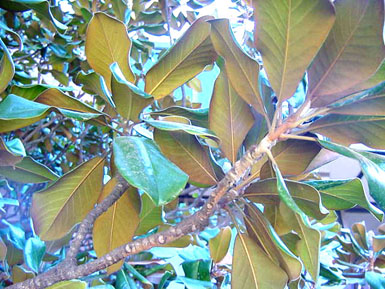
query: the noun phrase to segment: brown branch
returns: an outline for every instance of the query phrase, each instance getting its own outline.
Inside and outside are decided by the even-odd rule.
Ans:
[[[120,197],[116,197],[125,191],[126,182],[121,179],[120,180],[114,190],[116,199],[112,197],[109,202],[104,203],[104,201],[92,210],[80,226],[77,235],[65,260],[56,267],[33,278],[17,284],[7,287],[10,289],[42,289],[62,281],[80,278],[104,269],[130,255],[133,255],[148,249],[166,244],[176,240],[187,234],[203,230],[209,224],[209,218],[215,211],[221,199],[228,194],[235,196],[234,188],[239,180],[243,178],[253,164],[262,158],[265,153],[275,144],[277,138],[273,138],[268,135],[257,145],[252,146],[216,186],[209,198],[202,208],[193,215],[167,230],[128,243],[113,250],[109,253],[95,260],[85,264],[78,265],[74,262],[76,254],[85,235],[88,232],[96,218],[108,209],[107,204],[111,205]]]

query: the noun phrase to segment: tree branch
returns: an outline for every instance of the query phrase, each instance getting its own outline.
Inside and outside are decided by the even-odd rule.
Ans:
[[[208,224],[209,218],[215,211],[221,199],[228,194],[237,195],[234,192],[237,182],[243,178],[253,164],[262,158],[265,153],[270,150],[275,143],[279,136],[267,135],[259,144],[251,147],[216,186],[209,198],[202,208],[193,215],[174,226],[166,230],[144,238],[137,239],[113,250],[109,253],[95,260],[85,264],[78,265],[73,261],[84,237],[91,227],[96,218],[108,209],[108,204],[112,205],[126,189],[129,185],[121,178],[110,196],[112,196],[107,202],[108,197],[90,212],[80,226],[76,237],[72,244],[65,261],[61,263],[56,267],[33,278],[10,286],[9,289],[40,289],[45,288],[61,281],[76,279],[104,269],[130,255],[133,255],[148,249],[166,244],[176,240],[187,234],[203,230]]]

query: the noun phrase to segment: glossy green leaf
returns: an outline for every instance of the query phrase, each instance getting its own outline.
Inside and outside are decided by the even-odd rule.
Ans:
[[[101,191],[104,161],[103,158],[96,157],[82,164],[60,178],[56,182],[46,189],[33,195],[31,214],[36,232],[42,240],[52,240],[59,239],[64,236],[75,224],[81,221],[94,206],[97,201]]]
[[[127,119],[135,122],[139,122],[139,115],[144,108],[152,103],[153,101],[152,97],[146,93],[142,91],[137,87],[133,84],[127,81],[121,71],[117,63],[113,63],[110,67],[113,76],[112,77],[111,87],[112,93],[112,97],[116,107],[116,111],[123,117]]]
[[[28,100],[10,93],[0,104],[0,132],[9,132],[32,124],[44,118],[52,111],[57,111],[67,117],[73,118],[81,121],[85,121],[96,118],[101,117],[100,113],[79,112],[65,109],[57,109],[48,105]]]
[[[193,135],[198,136],[206,140],[206,142],[209,142],[209,145],[216,146],[220,144],[220,140],[215,134],[215,133],[208,129],[196,126],[186,123],[178,122],[163,120],[145,120],[148,124],[160,130],[172,132],[184,132]],[[178,117],[181,119],[184,117]]]
[[[26,155],[25,149],[23,144],[20,139],[16,138],[6,142],[1,138],[0,139],[0,167],[8,166],[13,167],[23,159]]]
[[[377,158],[379,162],[375,162],[376,158],[376,154],[371,154],[369,153],[363,154],[354,150],[337,144],[326,141],[319,140],[319,143],[324,147],[328,149],[336,152],[347,157],[358,160],[361,166],[363,173],[366,178],[368,182],[369,187],[369,191],[371,195],[377,203],[379,207],[385,210],[385,196],[383,192],[385,191],[385,172],[384,167],[379,166],[378,163],[384,163],[381,157]]]
[[[6,23],[7,22],[0,22],[0,29],[2,29],[9,33],[13,39],[14,40],[19,44],[18,50],[21,51],[23,50],[23,43],[21,38],[20,35],[13,30],[8,27]]]
[[[342,106],[331,109],[329,112],[335,114],[345,115],[368,116],[385,116],[385,93],[380,93],[365,97],[350,103],[348,103]]]
[[[335,15],[334,8],[331,2],[327,0],[315,0],[311,1],[303,0],[292,0],[288,1],[274,0],[265,1],[263,0],[254,0],[253,2],[256,24],[256,29],[255,33],[257,36],[256,42],[258,51],[261,53],[264,67],[266,71],[271,85],[277,96],[279,102],[281,103],[293,95],[308,66],[317,53],[327,36],[335,20]]]
[[[116,278],[115,287],[117,289],[137,289],[136,283],[135,282],[133,278],[127,273],[123,270],[120,270],[117,274]]]
[[[243,288],[256,289],[262,288],[265,289],[277,289],[284,288],[288,280],[288,277],[284,270],[270,260],[268,256],[263,251],[251,238],[244,234],[240,235],[238,234],[236,240],[234,249],[231,286],[232,289],[245,289]]]
[[[254,119],[248,104],[237,94],[230,82],[224,70],[222,70],[215,83],[213,95],[210,102],[209,121],[209,127],[221,140],[221,145],[220,147],[224,154],[233,164],[237,161],[239,150],[248,132],[254,124]]]
[[[209,243],[210,255],[214,262],[218,263],[224,258],[227,253],[229,249],[231,238],[231,229],[230,227],[226,227],[221,229],[219,233],[213,238],[209,240]]]
[[[135,81],[135,77],[130,69],[129,58],[131,43],[127,33],[126,27],[123,23],[116,19],[111,17],[104,13],[95,13],[88,26],[86,35],[85,52],[88,62],[92,69],[103,77],[108,88],[111,88],[111,76],[110,65],[115,62],[117,62],[122,70],[123,74],[128,81],[133,82]]]
[[[287,274],[290,281],[296,280],[300,276],[302,269],[302,264],[298,258],[288,249],[274,230],[269,222],[255,205],[247,204],[246,209],[246,213],[245,224],[249,235],[265,253],[269,258],[270,260],[282,268]]]
[[[301,239],[296,242],[295,249],[295,254],[300,257],[303,263],[306,270],[308,271],[315,282],[317,281],[319,275],[320,261],[320,255],[319,257],[321,239],[321,235],[319,231],[313,228],[308,224],[305,223],[303,217],[296,213],[285,205],[281,203],[280,210],[281,215],[282,213],[283,222],[298,234]]]
[[[372,244],[374,252],[378,253],[383,251],[385,248],[385,235],[379,235],[377,236],[373,236],[373,239]],[[1,256],[0,258],[1,260]]]
[[[192,124],[196,126],[201,127],[208,128],[208,109],[194,109],[177,106],[172,106],[159,111],[155,111],[150,114],[153,116],[181,116],[186,118],[191,121]]]
[[[320,193],[322,198],[322,202],[327,209],[334,210],[346,210],[354,207],[357,205],[367,210],[377,218],[377,219],[382,220],[384,215],[384,213],[372,205],[365,194],[364,189],[362,183],[360,179],[354,179],[352,180],[335,180],[315,181],[307,182],[312,186],[316,188]]]
[[[107,104],[113,105],[113,102],[110,94],[106,86],[106,84],[103,78],[97,74],[98,73],[92,72],[87,74],[82,71],[77,74],[75,81],[76,84],[81,85],[82,85],[82,90],[86,92],[86,93],[99,95],[100,97],[104,99]]]
[[[23,252],[24,254],[24,259],[27,266],[32,269],[35,273],[39,273],[39,268],[46,250],[46,246],[44,242],[42,242],[39,238],[31,237],[26,242],[25,247]]]
[[[210,21],[212,26],[211,39],[214,47],[218,54],[224,58],[226,72],[233,87],[242,98],[246,102],[254,107],[257,111],[263,115],[266,114],[265,106],[259,92],[258,78],[260,69],[258,63],[244,53],[237,43],[231,30],[229,21],[227,18]]]
[[[6,178],[17,182],[24,183],[40,183],[52,181],[56,180],[59,177],[47,167],[37,162],[29,157],[24,157],[22,161],[18,163],[13,166],[1,167],[0,165],[0,174]]]
[[[150,230],[158,226],[159,225],[163,224],[162,215],[163,209],[162,211],[162,206],[156,206],[149,196],[147,194],[143,194],[141,197],[141,209],[139,217],[140,218],[140,222],[138,227],[136,231],[135,230],[135,235],[142,235],[146,233]]]
[[[337,99],[335,94],[345,90],[359,83],[373,75],[383,60],[385,55],[385,49],[383,39],[384,7],[384,2],[381,0],[368,1],[364,0],[339,0],[334,3],[336,10],[336,20],[325,42],[310,66],[309,71],[309,95],[312,99],[312,106],[319,107],[331,103]]]
[[[71,91],[74,89],[70,87],[61,87],[45,84],[31,84],[29,85],[13,85],[10,90],[10,93],[24,98],[30,100],[34,100],[42,93],[46,90],[50,88],[54,89],[58,89],[62,91]]]
[[[290,192],[293,199],[300,209],[306,214],[316,219],[322,219],[329,213],[322,204],[320,195],[318,191],[310,185],[305,184],[293,181],[285,180],[287,187]],[[253,183],[245,190],[244,196],[254,202],[265,204],[278,205],[280,200],[276,179],[268,179]]]
[[[192,78],[203,70],[205,66],[211,64],[216,59],[216,54],[212,46],[210,39],[210,34],[211,28],[210,24],[206,22],[207,17],[203,17],[194,22],[182,37],[161,58],[148,72],[145,79],[146,86],[145,91],[154,96],[155,99],[163,98]]]
[[[208,153],[208,150],[201,145],[194,135],[187,134],[182,132],[163,131],[155,128],[154,135],[154,139],[159,146],[164,155],[190,176],[189,177],[190,182],[194,182],[198,184],[209,185],[213,185],[217,183],[215,172]],[[166,117],[165,120],[170,123],[183,124],[182,121],[186,121],[186,119],[179,117]]]
[[[115,163],[121,175],[125,178],[128,183],[137,188],[142,190],[148,194],[157,206],[171,202],[184,188],[188,180],[188,176],[176,166],[163,156],[156,145],[153,141],[142,137],[119,137],[115,139],[113,146],[114,152]]]
[[[372,289],[384,289],[385,287],[385,278],[383,274],[371,271],[369,271],[365,273],[365,279]]]
[[[135,188],[130,187],[109,209],[96,219],[93,228],[93,239],[94,249],[97,255],[100,257],[108,253],[118,247],[131,241],[139,224],[140,202],[140,198]],[[117,183],[116,179],[112,178],[104,187],[98,202],[99,203],[111,193]],[[120,269],[123,263],[123,260],[107,268],[107,273],[110,274]]]
[[[370,147],[381,149],[385,149],[385,138],[384,134],[385,128],[385,116],[364,116],[350,115],[330,114],[319,119],[310,125],[305,131],[315,132],[323,135],[331,139],[332,141],[340,143],[344,145],[348,145],[356,143],[362,143]]]
[[[288,140],[283,142],[279,142],[277,145],[272,148],[272,153],[276,161],[281,172],[285,176],[295,176],[303,174],[314,159],[320,151],[321,147],[317,143],[313,142],[306,141],[300,140]],[[273,177],[271,164],[268,162],[262,166],[260,173],[262,179],[265,178]]]
[[[177,280],[181,281],[186,287],[188,289],[211,289],[212,287],[212,283],[208,281],[206,281],[198,280],[181,276],[178,276]]]
[[[0,61],[0,93],[4,91],[7,87],[9,83],[12,79],[14,75],[15,71],[14,63],[11,55],[3,41],[0,38],[0,45],[3,52],[3,55]]]
[[[86,289],[88,284],[82,281],[64,281],[62,282],[56,283],[56,284],[49,287],[46,288],[48,289]]]

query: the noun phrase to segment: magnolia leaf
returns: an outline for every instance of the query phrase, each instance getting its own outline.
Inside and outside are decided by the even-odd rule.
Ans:
[[[371,271],[369,271],[365,273],[365,278],[366,282],[370,285],[370,288],[375,289],[384,289],[385,287],[385,278],[383,274]]]
[[[371,204],[366,195],[361,181],[360,179],[355,179],[351,180],[339,180],[311,181],[307,183],[316,188],[320,192],[322,200],[323,205],[327,208],[331,210],[346,210],[354,207],[357,205],[367,210],[377,218],[377,219],[382,220],[384,215],[385,214]]]
[[[115,163],[121,175],[125,178],[128,183],[137,188],[142,190],[149,195],[157,206],[165,204],[171,201],[178,196],[180,192],[184,189],[188,179],[187,175],[175,165],[165,158],[156,145],[152,140],[141,137],[132,137],[116,137],[113,145]]]
[[[282,220],[298,234],[300,238],[296,243],[295,250],[295,254],[300,257],[303,263],[306,270],[308,271],[315,282],[317,281],[319,274],[319,256],[321,239],[321,235],[319,231],[313,228],[305,222],[303,217],[296,213],[281,202],[279,210],[282,215]]]
[[[211,146],[217,147],[220,143],[220,139],[216,136],[214,132],[208,129],[192,125],[189,122],[185,117],[183,122],[183,117],[174,117],[174,119],[181,119],[177,122],[173,121],[168,121],[167,118],[160,120],[145,120],[148,124],[160,130],[172,132],[184,132],[193,135],[198,136],[202,138]]]
[[[199,142],[194,135],[190,135],[183,132],[172,132],[155,129],[154,134],[154,139],[159,146],[161,150],[165,155],[168,158],[186,173],[189,175],[190,182],[206,185],[213,185],[217,183],[216,175],[209,156],[208,151]],[[174,122],[179,123],[185,119],[178,117],[167,117],[164,119],[168,122]]]
[[[108,90],[105,86],[106,86],[106,84],[103,78],[97,74],[98,73],[92,72],[87,74],[82,71],[80,71],[77,75],[75,80],[75,84],[82,85],[82,90],[87,93],[99,95],[106,103],[112,106],[113,106],[113,102],[110,94]]]
[[[385,93],[376,94],[361,98],[351,103],[350,102],[342,106],[337,107],[332,109],[328,111],[330,113],[344,115],[370,116],[381,116],[385,117]]]
[[[30,271],[28,271],[24,268],[20,266],[16,265],[15,264],[12,268],[12,280],[15,284],[32,278],[35,277],[34,273]]]
[[[215,83],[213,95],[210,102],[209,121],[209,127],[221,140],[221,149],[226,157],[234,164],[237,160],[240,147],[248,132],[254,124],[254,118],[247,103],[237,94],[226,75],[225,71],[222,70]]]
[[[277,96],[279,104],[292,96],[295,92],[300,81],[303,77],[305,71],[325,40],[335,20],[335,15],[334,8],[331,2],[327,0],[294,0],[282,2],[281,0],[253,0],[256,28],[256,42],[258,51],[261,53],[264,67],[268,76],[271,85]]]
[[[39,163],[33,159],[29,157],[24,157],[21,161],[13,166],[6,166],[4,167],[0,166],[0,174],[6,178],[17,182],[24,183],[42,183],[57,180],[58,176],[47,167]]]
[[[56,182],[46,189],[33,195],[31,214],[36,232],[42,240],[55,240],[65,236],[68,231],[77,223],[81,221],[94,206],[98,198],[101,191],[104,161],[103,158],[96,157],[82,164],[60,178]]]
[[[52,110],[60,113],[67,117],[82,121],[86,121],[100,117],[104,124],[105,119],[100,112],[96,113],[81,112],[64,109],[57,109],[48,105],[28,100],[10,93],[0,104],[0,133],[12,131],[32,124],[46,117]]]
[[[117,274],[116,278],[115,287],[117,289],[133,289],[137,288],[136,284],[133,278],[129,273],[124,271],[125,270],[120,270]]]
[[[7,166],[14,167],[18,162],[19,164],[26,155],[25,149],[23,144],[20,139],[16,138],[6,142],[0,137],[0,167],[1,167]],[[1,170],[0,173],[1,175]]]
[[[374,252],[378,253],[385,249],[385,235],[380,235],[376,236],[373,236],[373,239],[372,244]],[[0,258],[1,260],[1,256]]]
[[[209,244],[210,254],[211,257],[215,263],[219,263],[226,255],[229,249],[231,238],[231,229],[230,227],[226,227],[221,229],[219,233],[213,238],[209,240]]]
[[[318,220],[323,219],[328,213],[328,212],[321,202],[321,198],[318,191],[310,185],[305,184],[293,181],[285,180],[288,189],[291,193],[292,197],[301,210],[306,214]],[[267,179],[253,183],[246,189],[244,196],[254,202],[265,204],[278,205],[280,201],[277,185],[277,179]]]
[[[0,93],[4,91],[7,87],[9,83],[12,79],[14,75],[15,71],[15,67],[10,53],[3,41],[0,38],[0,45],[3,52],[2,59],[1,57],[0,64]]]
[[[211,28],[210,24],[206,22],[207,18],[206,16],[195,21],[181,38],[161,58],[148,72],[145,79],[145,91],[154,96],[155,99],[160,99],[166,96],[202,71],[206,65],[213,63],[216,58],[216,54],[212,46],[210,39],[210,34]]]
[[[5,259],[7,254],[7,247],[6,245],[0,237],[0,260],[2,263]]]
[[[321,148],[317,143],[308,141],[300,140],[288,140],[283,142],[279,142],[277,145],[272,148],[272,153],[276,162],[281,172],[285,176],[295,176],[303,174],[306,170],[311,162],[317,155],[320,152]],[[269,161],[262,166],[260,173],[262,179],[267,178],[273,177],[271,165],[270,165]]]
[[[284,270],[274,263],[270,259],[257,244],[251,238],[244,234],[238,234],[235,243],[233,258],[231,289],[242,289],[246,288],[251,289],[257,289],[261,288],[266,289],[276,289],[285,288],[288,278],[288,277]]]
[[[149,196],[146,194],[142,194],[141,197],[141,209],[139,217],[140,218],[140,222],[138,227],[135,232],[135,235],[142,235],[146,233],[151,229],[155,228],[159,225],[163,224],[162,215],[162,206],[156,206]]]
[[[96,254],[100,257],[108,253],[118,247],[131,241],[137,228],[139,223],[140,204],[140,198],[135,188],[130,187],[109,209],[96,219],[93,228],[93,243]],[[106,197],[108,196],[117,184],[116,178],[113,178],[107,183],[103,189],[98,202],[99,203]],[[107,268],[107,273],[110,274],[120,269],[123,263],[123,260]]]
[[[348,145],[356,143],[361,143],[374,148],[385,149],[385,137],[383,133],[385,130],[385,116],[363,116],[351,115],[329,114],[319,119],[310,125],[305,131],[309,131],[321,134],[331,139],[332,141],[340,143],[344,145]]]
[[[86,289],[88,284],[82,281],[62,281],[64,282],[55,283],[57,284],[47,287],[47,289]]]
[[[336,19],[334,25],[322,47],[313,61],[308,71],[309,77],[309,97],[312,98],[312,107],[318,107],[326,105],[338,99],[338,93],[347,89],[359,83],[373,75],[383,60],[385,55],[385,49],[383,39],[384,7],[384,0],[378,0],[369,1],[363,0],[353,0],[341,1],[334,1],[336,12]],[[366,55],[363,59],[362,55]]]
[[[10,94],[11,93],[29,100],[34,100],[42,93],[46,90],[51,88],[53,89],[57,89],[61,91],[73,91],[73,88],[69,87],[61,87],[52,85],[44,84],[30,84],[28,85],[13,85],[10,90]]]
[[[282,268],[287,274],[289,278],[289,281],[296,280],[300,276],[302,269],[302,264],[298,258],[289,250],[272,227],[267,219],[263,215],[262,213],[255,205],[247,204],[246,209],[246,213],[245,224],[249,235],[265,253],[270,259],[273,262]]]
[[[46,250],[46,246],[44,242],[42,242],[39,238],[31,237],[26,242],[25,247],[23,251],[24,255],[24,259],[25,261],[27,266],[32,269],[35,273],[39,273],[39,271],[40,265],[42,261]]]
[[[86,35],[85,48],[85,53],[87,57],[87,61],[94,71],[101,75],[103,77],[108,88],[111,89],[111,76],[110,65],[115,62],[117,62],[122,70],[123,74],[128,81],[133,82],[135,81],[135,77],[130,69],[129,58],[131,43],[127,33],[126,27],[123,23],[116,19],[111,17],[104,13],[95,13],[88,26]]]
[[[112,94],[113,100],[116,106],[116,109],[119,114],[126,119],[131,120],[135,122],[139,122],[139,115],[144,108],[152,103],[153,101],[152,97],[146,93],[142,91],[134,85],[128,82],[124,77],[117,63],[113,63],[110,68],[112,72],[112,80],[111,84]]]
[[[155,111],[151,113],[151,116],[179,116],[184,117],[191,121],[191,123],[195,126],[201,127],[208,128],[208,109],[194,109],[178,106],[171,106],[159,111]]]
[[[211,40],[215,49],[219,55],[223,57],[225,61],[225,67],[227,75],[234,89],[246,102],[254,107],[257,111],[263,115],[266,115],[265,106],[259,92],[258,78],[259,76],[259,66],[257,62],[245,54],[236,42],[231,30],[229,20],[227,19],[220,19],[216,20],[210,21],[212,27],[211,36]]]
[[[326,141],[318,140],[321,145],[327,149],[331,150],[347,157],[358,160],[361,166],[364,175],[368,182],[369,190],[370,193],[381,209],[385,210],[385,196],[383,192],[385,191],[385,166],[384,168],[385,160],[381,156],[377,157],[375,154],[367,153],[361,153],[349,148],[333,143]]]

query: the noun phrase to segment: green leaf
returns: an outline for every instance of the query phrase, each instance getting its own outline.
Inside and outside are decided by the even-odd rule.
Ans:
[[[29,85],[13,85],[10,90],[10,94],[11,93],[29,100],[34,100],[42,93],[46,90],[50,88],[54,89],[58,89],[62,91],[71,91],[74,89],[70,87],[60,87],[51,85],[43,84],[31,84]]]
[[[274,230],[269,222],[262,213],[255,205],[247,204],[246,207],[246,213],[245,224],[249,235],[265,253],[269,258],[270,260],[282,268],[287,274],[290,282],[291,281],[298,279],[302,270],[302,264],[298,258],[288,249]]]
[[[133,84],[127,81],[121,71],[117,63],[113,63],[110,67],[113,75],[111,85],[113,101],[115,102],[117,112],[123,117],[127,119],[135,122],[139,122],[139,115],[146,106],[150,105],[153,101],[152,97],[146,93],[142,91],[137,87]]]
[[[334,8],[331,2],[327,0],[315,0],[311,1],[303,0],[292,0],[283,2],[280,0],[254,0],[253,2],[256,24],[256,29],[255,33],[257,37],[256,42],[258,51],[261,53],[264,67],[268,76],[271,85],[277,96],[279,104],[292,96],[296,90],[298,85],[311,61],[315,56],[325,40],[335,20],[335,15]]]
[[[322,204],[320,195],[318,191],[310,185],[305,184],[298,182],[285,180],[287,187],[290,192],[293,199],[300,209],[306,214],[318,220],[322,219],[329,213]],[[244,196],[254,202],[259,203],[273,205],[279,205],[280,199],[276,179],[266,179],[251,184],[246,190]]]
[[[385,129],[385,116],[365,116],[349,115],[329,114],[319,119],[310,125],[305,131],[309,131],[321,134],[331,139],[332,141],[340,143],[344,145],[348,145],[356,143],[361,143],[374,148],[385,149],[385,137],[384,133]]]
[[[319,231],[311,227],[309,224],[305,223],[303,217],[296,213],[281,202],[280,210],[283,220],[287,225],[299,235],[300,239],[296,242],[295,249],[295,254],[300,257],[303,263],[306,270],[308,271],[315,282],[317,281],[319,274],[320,266],[319,259],[321,239],[321,235]]]
[[[317,143],[308,141],[300,140],[288,140],[283,142],[279,142],[277,145],[272,148],[272,153],[276,162],[281,172],[285,176],[297,176],[302,174],[305,172],[309,165],[317,155],[320,152],[321,148]],[[266,162],[262,167],[260,173],[262,179],[266,178],[273,177],[272,170],[270,162]]]
[[[98,199],[101,190],[103,175],[104,159],[97,157],[82,164],[60,178],[56,182],[46,189],[33,195],[31,214],[36,232],[42,240],[55,240],[65,236],[68,231],[77,223],[81,221],[94,206]]]
[[[151,116],[181,116],[186,118],[190,120],[193,125],[200,127],[208,128],[208,109],[194,109],[177,106],[172,106],[163,110],[151,112]]]
[[[210,254],[211,257],[215,263],[219,263],[225,256],[227,253],[229,249],[231,238],[231,229],[230,227],[226,227],[221,229],[219,233],[213,238],[209,240],[209,244]]]
[[[88,113],[80,112],[64,109],[57,109],[48,105],[28,100],[10,93],[0,104],[0,133],[12,131],[32,124],[44,118],[52,111],[60,112],[62,114],[67,117],[73,118],[81,121],[85,121],[101,117],[101,113]]]
[[[369,271],[365,273],[365,279],[372,289],[384,289],[385,287],[385,278],[382,274],[371,271]]]
[[[178,280],[182,282],[186,287],[188,289],[209,289],[213,288],[213,286],[211,282],[207,281],[198,280],[185,277],[181,276],[178,276],[177,279]]]
[[[93,239],[94,249],[98,257],[100,257],[108,253],[118,247],[131,241],[139,224],[140,202],[140,198],[135,188],[130,187],[109,209],[96,219],[93,228]],[[98,202],[99,203],[111,193],[117,183],[116,179],[112,178],[104,187]],[[119,270],[123,263],[123,260],[107,268],[107,273],[110,274]]]
[[[236,92],[230,82],[224,70],[222,70],[215,83],[213,95],[210,102],[209,121],[209,127],[221,140],[221,145],[220,147],[224,154],[233,164],[237,161],[239,150],[248,132],[254,124],[254,118],[248,105]]]
[[[378,219],[381,220],[383,219],[384,213],[371,204],[366,195],[364,191],[362,183],[360,179],[355,179],[351,180],[338,180],[312,181],[307,183],[316,188],[320,192],[322,200],[323,205],[327,208],[331,210],[346,210],[354,207],[358,205],[363,208],[366,209]]]
[[[114,152],[115,163],[121,175],[125,178],[128,183],[137,188],[142,190],[148,194],[157,206],[171,202],[183,190],[188,180],[188,176],[176,166],[163,156],[156,145],[153,141],[142,137],[119,137],[115,139],[113,146]]]
[[[154,96],[155,99],[160,99],[166,96],[202,71],[206,65],[213,63],[216,58],[216,54],[212,46],[210,39],[210,34],[211,28],[210,24],[206,22],[207,18],[206,16],[195,21],[185,33],[161,58],[148,72],[145,79],[145,91]]]
[[[361,153],[349,148],[333,143],[326,141],[319,140],[319,143],[324,147],[328,149],[350,158],[358,160],[361,166],[363,173],[366,178],[368,182],[369,187],[369,191],[371,195],[377,203],[379,207],[385,210],[385,196],[383,192],[385,191],[385,172],[384,168],[378,164],[384,164],[385,162],[380,156],[378,158],[375,154],[365,153]]]
[[[287,274],[279,266],[272,262],[269,258],[257,244],[251,238],[244,234],[238,234],[236,240],[234,249],[231,288],[234,289],[242,289],[246,288],[251,289],[257,289],[261,288],[266,289],[276,289],[285,288],[288,278]]]
[[[346,104],[329,110],[329,113],[344,115],[368,116],[385,116],[385,93],[376,94],[364,97],[353,102],[349,102]]]
[[[258,78],[260,69],[257,62],[245,54],[237,44],[230,27],[229,19],[219,19],[217,20],[210,21],[212,27],[211,36],[211,40],[215,49],[219,55],[223,57],[225,61],[225,67],[227,75],[234,89],[247,103],[251,105],[262,115],[266,115],[265,106],[259,92]]]
[[[103,78],[97,74],[98,73],[92,72],[87,74],[82,71],[80,71],[77,75],[75,80],[75,84],[82,85],[82,90],[87,93],[91,94],[95,94],[98,95],[105,100],[106,104],[113,106],[113,102],[110,94],[108,90],[105,86],[106,86],[106,84]]]
[[[150,230],[158,226],[159,225],[163,224],[162,215],[163,209],[162,211],[162,206],[156,206],[149,196],[147,194],[143,194],[141,197],[141,209],[139,217],[140,218],[140,222],[138,227],[136,231],[135,230],[135,235],[142,235],[146,233]]]
[[[215,147],[219,145],[220,140],[215,134],[215,133],[208,129],[192,125],[188,123],[177,122],[164,120],[145,120],[148,124],[160,130],[172,132],[183,132],[203,138],[208,144]],[[183,119],[183,117],[178,117],[179,119]]]
[[[64,281],[62,282],[56,283],[56,284],[49,287],[46,288],[48,289],[86,289],[88,284],[82,281]]]
[[[137,287],[135,282],[131,276],[129,274],[122,270],[120,270],[117,274],[116,278],[115,287],[117,289],[136,289],[139,287]]]
[[[59,177],[47,167],[37,162],[29,157],[24,157],[22,161],[18,163],[11,167],[0,167],[0,174],[8,179],[18,182],[23,183],[42,183],[56,180]]]
[[[372,243],[373,249],[375,253],[379,253],[383,251],[385,248],[385,235],[379,235],[377,236],[373,236],[373,240]],[[1,260],[1,256],[0,258]]]
[[[373,75],[383,60],[385,55],[385,50],[383,40],[384,6],[384,2],[381,0],[368,1],[364,0],[347,0],[345,1],[335,1],[336,15],[336,20],[325,42],[310,66],[309,71],[309,95],[312,99],[312,106],[317,107],[323,106],[333,102],[339,97],[336,94],[347,89],[359,83]]]
[[[31,237],[26,242],[25,247],[23,252],[24,254],[24,259],[26,263],[27,266],[32,269],[35,273],[39,273],[39,268],[44,255],[46,250],[46,246],[44,242],[42,242],[39,238]]]
[[[5,142],[0,136],[0,167],[9,166],[13,167],[23,159],[26,155],[25,149],[23,144],[20,139],[15,138],[7,142]]]
[[[28,271],[24,268],[22,266],[18,266],[16,265],[12,267],[12,281],[15,283],[23,282],[24,281],[32,278],[35,277],[34,273],[30,271]]]
[[[190,135],[183,132],[179,132],[163,131],[155,128],[154,135],[154,139],[159,146],[164,155],[190,176],[189,177],[190,182],[194,182],[198,184],[209,185],[213,185],[217,183],[217,179],[207,150],[201,145],[194,135]],[[181,117],[167,117],[164,118],[167,122],[181,124],[181,121],[188,121]]]
[[[1,48],[3,51],[3,55],[0,61],[0,93],[4,91],[7,87],[9,83],[12,79],[14,75],[15,71],[14,63],[11,55],[3,41],[0,38],[0,44]]]
[[[1,237],[0,240],[0,261],[4,262],[3,261],[5,260],[7,253],[7,247],[3,241]]]
[[[111,89],[111,76],[110,65],[115,62],[117,62],[121,68],[123,74],[128,81],[133,82],[135,81],[135,77],[130,69],[129,58],[131,43],[127,33],[126,27],[123,23],[116,19],[111,17],[104,13],[95,13],[93,17],[89,23],[86,35],[85,52],[88,62],[92,69],[103,77],[108,88]]]

